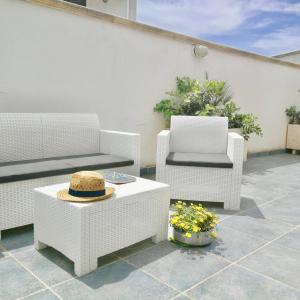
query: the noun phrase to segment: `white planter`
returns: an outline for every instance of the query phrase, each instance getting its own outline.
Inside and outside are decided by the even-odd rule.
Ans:
[[[287,136],[286,147],[288,149],[296,150],[300,150],[300,124],[288,124]]]
[[[244,148],[243,157],[243,161],[247,161],[247,145],[248,141],[244,140]],[[234,132],[242,136],[242,128],[232,128],[227,130],[230,132]]]
[[[189,238],[185,236],[185,232],[180,231],[173,228],[173,233],[174,239],[182,243],[183,243],[194,246],[202,246],[209,245],[214,239],[211,235],[211,234],[214,229],[214,228],[206,232],[192,233],[190,238]]]

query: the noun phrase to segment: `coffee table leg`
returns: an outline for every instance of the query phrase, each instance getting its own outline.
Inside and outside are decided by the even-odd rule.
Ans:
[[[47,245],[37,240],[34,240],[34,246],[36,250],[41,250],[47,247]]]
[[[97,269],[98,263],[98,262],[97,258],[93,259],[90,259],[90,261],[80,261],[74,262],[74,270],[76,275],[78,276],[82,276],[91,272]]]

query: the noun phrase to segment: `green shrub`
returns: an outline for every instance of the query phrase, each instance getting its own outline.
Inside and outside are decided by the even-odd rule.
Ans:
[[[292,106],[288,108],[285,110],[287,117],[288,115],[289,120],[289,124],[300,124],[300,111],[297,111],[296,106]]]
[[[168,99],[164,99],[157,103],[153,110],[156,112],[162,113],[165,119],[167,128],[169,125],[171,116],[174,115],[201,116],[223,116],[228,118],[228,122],[229,128],[242,128],[245,140],[249,140],[250,134],[254,133],[258,135],[262,135],[262,130],[257,122],[257,118],[252,114],[245,114],[239,113],[240,109],[232,100],[232,94],[229,86],[225,81],[209,80],[201,83],[188,77],[177,78],[176,79],[176,89],[177,90],[165,93],[170,97]]]

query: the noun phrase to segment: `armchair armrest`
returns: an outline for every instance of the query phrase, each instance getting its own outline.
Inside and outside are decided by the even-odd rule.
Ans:
[[[240,168],[241,172],[242,171],[243,161],[244,141],[243,137],[236,133],[230,132],[228,134],[228,141],[227,154],[230,159],[233,163],[234,164],[234,168]]]
[[[157,139],[157,145],[156,164],[156,179],[159,181],[163,181],[164,177],[164,170],[166,163],[166,159],[169,153],[170,137],[170,131],[168,130],[163,130],[158,134]]]
[[[134,164],[138,175],[140,171],[140,134],[124,132],[104,130],[100,130],[100,152],[110,154],[116,155],[128,158],[134,160]]]

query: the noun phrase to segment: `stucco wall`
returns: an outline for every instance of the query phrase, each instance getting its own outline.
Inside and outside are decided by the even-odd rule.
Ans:
[[[285,55],[281,55],[277,57],[277,58],[281,60],[290,62],[300,64],[300,51],[297,51],[297,52]]]
[[[136,0],[110,0],[106,3],[101,0],[87,0],[86,3],[86,7],[97,10],[116,15],[121,17],[130,19],[135,20],[136,18]]]
[[[264,138],[252,138],[249,145],[249,151],[254,152],[285,148],[286,126],[285,107],[300,103],[300,70],[294,67],[255,59],[247,56],[210,48],[208,56],[201,60],[195,58],[192,54],[192,45],[186,42],[172,39],[157,34],[144,32],[95,18],[78,15],[18,0],[0,0],[0,111],[6,112],[98,112],[102,128],[138,132],[142,134],[142,155],[143,165],[155,163],[156,135],[164,126],[163,117],[153,112],[153,105],[165,96],[164,92],[175,88],[175,76],[190,76],[203,81],[206,70],[210,79],[227,80],[234,92],[235,99],[245,112],[252,112],[259,117],[264,133]]]

